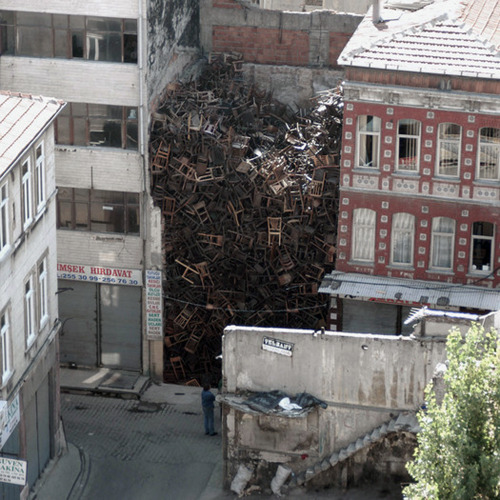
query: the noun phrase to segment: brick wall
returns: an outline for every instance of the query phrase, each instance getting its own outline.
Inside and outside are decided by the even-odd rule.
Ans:
[[[241,3],[236,0],[214,0],[200,3],[200,18],[204,20],[201,26],[201,41],[204,52],[240,52],[245,62],[257,64],[331,68],[337,68],[337,58],[361,20],[363,16],[354,14],[336,14],[332,11],[302,12],[286,12],[260,9],[259,7]]]

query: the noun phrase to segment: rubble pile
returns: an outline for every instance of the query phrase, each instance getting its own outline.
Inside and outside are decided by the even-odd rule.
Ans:
[[[321,277],[334,267],[338,204],[338,157],[340,145],[342,103],[340,88],[323,93],[313,99],[310,111],[294,114],[287,107],[272,100],[270,96],[246,85],[242,77],[241,60],[237,54],[212,54],[203,72],[196,80],[186,84],[174,83],[166,88],[157,111],[152,117],[150,152],[151,188],[154,201],[162,210],[163,217],[165,328],[165,382],[199,384],[206,374],[211,374],[211,382],[217,382],[221,372],[215,358],[221,351],[221,336],[227,324],[314,328],[326,324],[327,298],[317,293]]]

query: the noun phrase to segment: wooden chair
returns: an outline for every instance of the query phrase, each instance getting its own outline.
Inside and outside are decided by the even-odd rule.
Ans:
[[[279,247],[281,245],[282,231],[282,217],[267,217],[268,231],[268,246],[271,246],[277,241]]]

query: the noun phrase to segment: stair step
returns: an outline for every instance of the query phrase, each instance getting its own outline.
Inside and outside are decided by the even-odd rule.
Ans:
[[[348,457],[348,453],[347,453],[346,449],[342,449],[339,454],[339,461],[341,461],[347,458]]]
[[[355,450],[357,451],[361,449],[365,446],[362,438],[360,438],[356,441],[355,446]]]
[[[320,464],[321,471],[325,471],[328,470],[331,466],[331,464],[329,460],[328,459],[324,459]]]
[[[329,461],[332,466],[336,465],[339,461],[339,453],[333,453],[330,458]]]

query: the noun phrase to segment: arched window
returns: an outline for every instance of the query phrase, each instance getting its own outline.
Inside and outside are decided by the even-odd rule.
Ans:
[[[437,161],[436,174],[442,176],[449,176],[456,177],[459,175],[461,140],[461,126],[451,123],[440,123],[438,130]]]
[[[397,155],[398,159],[397,166],[397,170],[402,171],[418,171],[419,165],[421,126],[419,121],[411,119],[403,119],[398,121],[398,140],[397,144],[398,150]]]
[[[379,163],[381,119],[377,117],[369,115],[358,116],[357,127],[357,144],[356,167],[378,168]]]
[[[352,252],[352,259],[357,261],[374,262],[376,214],[374,210],[363,208],[353,210]]]
[[[397,213],[393,215],[392,221],[391,240],[391,264],[410,265],[413,263],[413,255],[415,218],[413,215],[406,213]]]
[[[431,264],[432,268],[452,270],[453,265],[453,258],[455,234],[455,222],[453,219],[445,217],[435,217],[432,222]]]
[[[500,129],[496,128],[485,127],[480,130],[478,160],[478,178],[488,180],[499,180],[500,176]]]

